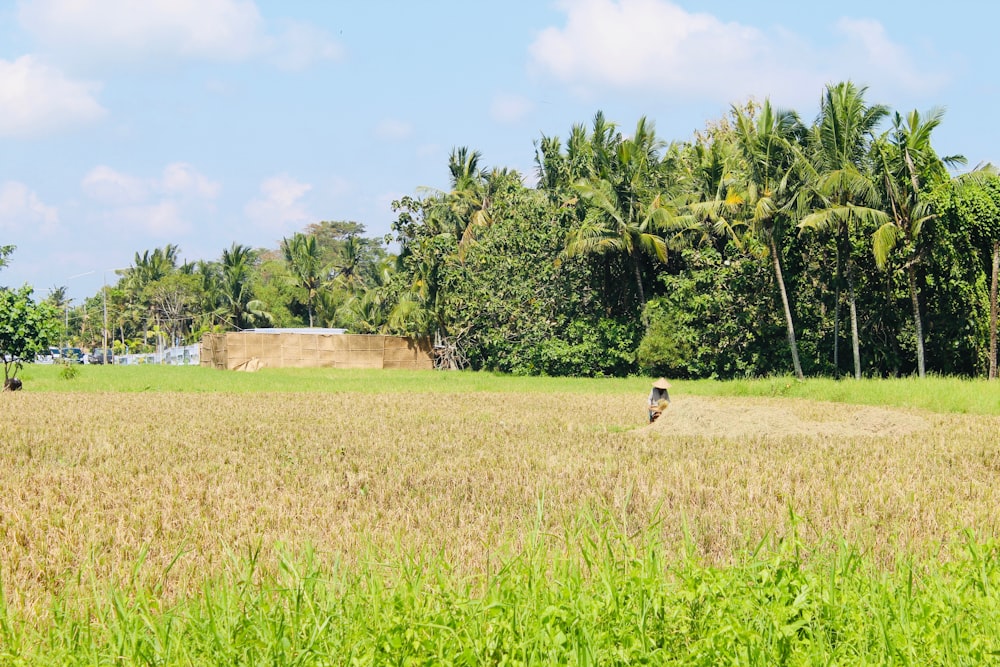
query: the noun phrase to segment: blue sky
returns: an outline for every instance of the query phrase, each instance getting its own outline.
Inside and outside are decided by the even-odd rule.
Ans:
[[[130,265],[136,253],[174,242],[185,260],[215,259],[233,242],[274,248],[281,238],[319,220],[356,220],[374,237],[389,233],[392,200],[425,187],[446,188],[448,152],[461,144],[482,151],[484,164],[518,169],[533,183],[533,142],[543,134],[565,136],[573,123],[589,122],[598,108],[627,131],[642,114],[653,120],[660,138],[682,140],[749,95],[798,110],[805,120],[813,119],[824,84],[849,78],[869,88],[868,99],[904,111],[942,106],[948,110],[934,142],[942,154],[964,154],[971,164],[1000,160],[994,117],[1000,91],[995,65],[997,7],[981,2],[916,3],[842,1],[838,3],[633,0],[325,2],[297,0],[0,0],[0,242],[18,245],[9,267],[0,272],[0,285],[31,283],[43,297],[45,289],[66,284],[74,300],[97,293],[107,270]]]

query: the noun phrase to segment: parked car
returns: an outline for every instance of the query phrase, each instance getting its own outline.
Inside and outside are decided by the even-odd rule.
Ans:
[[[91,364],[113,364],[113,353],[111,349],[98,348],[94,348],[90,353],[88,357],[88,362]]]
[[[80,348],[72,347],[61,348],[59,357],[55,360],[70,363],[78,363],[82,364],[85,360],[83,351]]]

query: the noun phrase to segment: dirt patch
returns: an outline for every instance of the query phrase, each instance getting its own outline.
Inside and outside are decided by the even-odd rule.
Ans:
[[[857,437],[890,437],[925,430],[932,427],[925,418],[911,411],[898,409],[790,399],[699,397],[676,397],[659,420],[644,430],[653,433],[664,433],[713,437],[774,436]]]

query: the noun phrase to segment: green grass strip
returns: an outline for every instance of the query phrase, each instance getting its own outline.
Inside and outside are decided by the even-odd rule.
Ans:
[[[648,394],[650,378],[568,378],[507,376],[493,373],[347,369],[264,369],[255,373],[242,373],[197,367],[145,366],[81,366],[78,373],[70,379],[62,377],[59,366],[29,365],[23,370],[26,392],[225,392],[229,393],[296,392],[392,393],[399,395],[446,393],[555,393],[636,396],[637,402],[643,402]],[[949,377],[843,380],[816,378],[799,382],[792,378],[779,377],[728,381],[675,381],[670,393],[674,396],[692,395],[747,397],[783,397],[857,404],[917,408],[935,412],[1000,415],[1000,382]]]
[[[1000,661],[1000,561],[997,544],[968,542],[952,560],[912,563],[903,558],[890,570],[875,566],[850,545],[841,543],[807,552],[793,537],[748,552],[727,568],[707,566],[691,553],[669,554],[651,532],[629,537],[613,528],[586,520],[565,535],[528,535],[524,548],[498,558],[490,572],[475,578],[455,574],[440,556],[373,553],[359,566],[324,565],[308,550],[296,557],[280,556],[277,568],[262,568],[259,548],[235,561],[227,574],[205,581],[201,595],[165,606],[158,591],[127,585],[103,591],[95,583],[93,597],[54,600],[49,624],[39,626],[18,618],[0,601],[0,665],[380,665],[983,665]]]

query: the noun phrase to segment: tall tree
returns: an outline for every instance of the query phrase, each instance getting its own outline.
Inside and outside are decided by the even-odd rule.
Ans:
[[[797,162],[796,146],[805,132],[795,112],[772,109],[769,99],[765,101],[759,111],[754,115],[739,107],[733,107],[736,124],[737,141],[746,169],[746,189],[736,197],[745,204],[745,220],[753,232],[764,241],[769,249],[773,269],[783,308],[789,346],[796,378],[803,379],[803,372],[799,358],[793,317],[783,276],[780,251],[776,239],[782,232],[784,224],[789,220],[789,211],[794,201],[790,178]]]
[[[221,256],[221,271],[219,291],[228,324],[238,330],[264,324],[269,326],[272,322],[272,318],[266,310],[265,304],[256,298],[253,289],[253,270],[258,254],[246,245],[233,243],[229,249],[224,250]]]
[[[314,236],[298,233],[292,237],[282,239],[282,251],[296,286],[304,290],[306,295],[309,324],[310,329],[314,326],[315,312],[315,305],[318,293],[327,280],[328,272],[322,261],[320,251]]]
[[[567,236],[566,255],[570,257],[581,254],[619,254],[629,263],[635,282],[640,311],[644,308],[647,300],[640,265],[641,257],[648,257],[660,262],[666,262],[667,248],[661,231],[669,224],[674,211],[673,201],[657,181],[658,151],[662,145],[656,138],[652,123],[641,117],[631,138],[618,140],[614,160],[595,159],[597,176],[579,180],[573,185],[583,205],[584,218]],[[600,134],[595,133],[595,154],[604,155],[608,148],[603,129]]]
[[[878,125],[888,115],[888,108],[883,105],[868,105],[863,98],[867,90],[848,81],[828,86],[822,99],[820,113],[813,130],[813,149],[809,188],[803,191],[803,200],[817,209],[799,222],[800,228],[831,231],[836,236],[838,297],[835,306],[834,352],[836,361],[839,315],[839,288],[842,271],[846,276],[851,327],[852,352],[855,378],[861,379],[861,365],[854,269],[851,251],[851,235],[863,227],[876,227],[888,221],[887,215],[876,207],[879,203],[878,189],[867,162],[870,144]]]
[[[904,118],[898,112],[894,115],[892,130],[872,145],[890,219],[878,228],[873,235],[873,251],[879,268],[885,268],[893,251],[901,247],[912,305],[918,373],[919,378],[925,377],[925,359],[924,340],[916,266],[920,260],[919,239],[923,225],[933,217],[932,207],[927,196],[926,184],[947,180],[945,161],[956,164],[964,163],[964,159],[959,156],[940,159],[932,148],[931,133],[942,121],[944,110],[936,107],[923,118],[915,109]]]
[[[981,258],[984,272],[989,274],[989,309],[988,336],[989,340],[988,379],[996,379],[998,372],[997,345],[998,331],[998,281],[1000,277],[1000,177],[992,165],[985,165],[972,172],[952,180],[949,186],[941,189],[936,200],[942,218],[956,227],[968,229]]]

